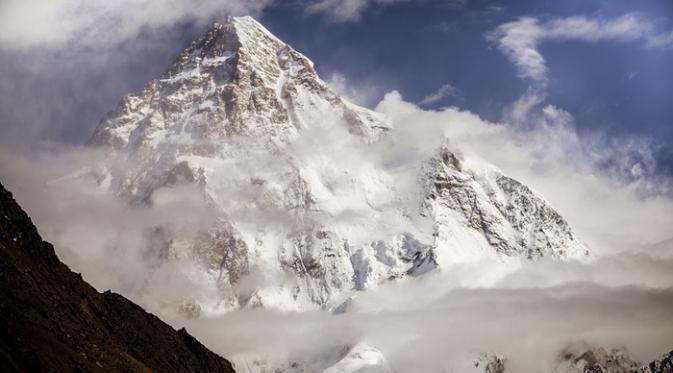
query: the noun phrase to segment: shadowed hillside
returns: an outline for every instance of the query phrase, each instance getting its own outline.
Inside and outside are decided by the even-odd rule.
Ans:
[[[52,245],[42,239],[30,219],[4,187],[0,184],[0,365],[5,371],[87,372],[91,371],[178,372],[234,372],[231,364],[205,347],[183,329],[176,330],[122,296],[108,291],[101,294],[59,260]]]

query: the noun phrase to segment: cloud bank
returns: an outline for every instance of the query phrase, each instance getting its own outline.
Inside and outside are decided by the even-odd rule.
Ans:
[[[426,110],[404,100],[399,93],[391,92],[376,107],[393,120],[395,129],[385,141],[369,150],[339,131],[326,136],[308,135],[312,142],[293,144],[293,151],[305,162],[337,163],[384,167],[402,183],[413,180],[415,167],[447,138],[450,146],[466,155],[494,163],[506,173],[533,187],[557,208],[592,249],[594,259],[584,263],[547,261],[529,263],[513,271],[497,261],[485,261],[443,269],[427,276],[390,283],[370,292],[358,293],[345,313],[337,316],[326,312],[281,313],[270,310],[243,310],[224,315],[205,314],[196,319],[186,319],[174,310],[186,299],[217,299],[221,292],[200,268],[178,257],[171,261],[163,259],[164,237],[192,235],[217,219],[195,188],[187,184],[163,188],[154,195],[150,206],[132,207],[85,178],[72,177],[100,154],[81,148],[27,158],[4,150],[0,160],[0,176],[32,216],[44,237],[54,243],[61,258],[101,290],[112,287],[180,326],[184,326],[218,352],[237,361],[240,367],[271,358],[279,365],[292,361],[322,365],[334,362],[345,347],[364,342],[382,351],[391,366],[400,371],[436,371],[455,369],[457,364],[479,352],[494,351],[507,356],[510,370],[524,372],[548,371],[558,351],[573,340],[606,347],[625,346],[643,360],[651,359],[672,346],[673,329],[669,328],[673,299],[673,243],[670,228],[673,224],[673,203],[670,186],[645,174],[635,177],[621,177],[623,168],[610,171],[600,165],[606,158],[632,165],[633,161],[598,138],[589,143],[579,139],[573,128],[571,115],[551,106],[529,113],[539,122],[535,127],[519,127],[487,122],[472,113],[454,108]],[[244,215],[248,224],[273,224],[273,216]],[[222,199],[240,200],[240,191],[223,189]],[[248,286],[265,279],[247,278]]]
[[[527,372],[552,371],[560,350],[575,341],[608,348],[625,347],[643,362],[653,358],[673,345],[673,331],[668,321],[673,314],[673,241],[664,241],[672,235],[673,205],[670,186],[642,174],[637,180],[621,177],[598,166],[601,157],[624,157],[607,146],[600,157],[592,152],[603,145],[598,137],[590,146],[579,140],[573,129],[570,115],[552,107],[534,113],[540,121],[539,126],[524,128],[486,122],[472,113],[458,109],[424,110],[404,100],[398,92],[390,92],[376,108],[392,118],[395,126],[392,143],[387,143],[409,166],[430,153],[445,136],[451,145],[465,154],[487,160],[535,189],[552,202],[590,244],[594,257],[590,262],[561,262],[549,260],[527,263],[515,271],[503,270],[503,262],[485,261],[445,268],[422,277],[388,283],[374,290],[357,294],[343,314],[335,315],[323,312],[279,313],[271,310],[241,311],[194,320],[172,319],[175,324],[185,325],[208,345],[233,359],[242,370],[271,358],[271,366],[294,361],[319,371],[336,362],[343,347],[363,342],[380,350],[395,371],[462,371],[479,352],[496,352],[506,356],[508,371]],[[352,149],[331,147],[329,153],[338,158]],[[651,183],[661,188],[658,193],[643,193]]]
[[[283,1],[271,0],[128,0],[108,1],[98,0],[7,0],[0,3],[0,47],[11,50],[47,47],[51,48],[72,47],[97,48],[103,45],[118,44],[135,38],[145,32],[161,31],[167,27],[182,23],[204,24],[229,15],[257,15],[267,7],[275,5],[282,5]],[[431,3],[460,7],[464,4],[464,0],[305,0],[296,4],[307,12],[322,14],[336,22],[357,21],[366,9],[408,2]]]

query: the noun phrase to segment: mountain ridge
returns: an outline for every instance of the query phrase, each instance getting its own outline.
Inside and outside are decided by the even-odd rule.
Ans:
[[[336,309],[355,291],[369,290],[390,279],[418,276],[462,262],[488,257],[516,266],[519,258],[584,258],[589,250],[575,235],[567,222],[536,193],[482,161],[470,159],[443,145],[414,169],[412,192],[404,190],[394,168],[365,158],[386,146],[395,147],[394,126],[386,116],[347,102],[322,81],[308,58],[291,48],[250,17],[232,17],[215,25],[189,45],[163,76],[150,82],[144,91],[124,96],[116,110],[107,115],[97,127],[88,145],[108,150],[109,163],[91,166],[99,187],[116,193],[132,204],[151,206],[154,191],[184,184],[194,185],[222,219],[196,238],[170,237],[166,240],[183,244],[168,249],[175,257],[191,256],[208,270],[226,302],[199,299],[195,301],[215,313],[238,307],[266,306],[285,310]],[[237,285],[247,277],[271,279],[267,285],[243,290]],[[253,216],[272,220],[263,227]],[[122,167],[110,166],[121,159]],[[349,220],[340,219],[345,215],[354,216]]]
[[[122,296],[108,291],[101,294],[59,260],[52,245],[42,240],[30,219],[13,198],[12,194],[0,183],[0,286],[0,365],[7,371],[33,371],[56,372],[70,371],[195,372],[207,371],[229,373],[235,372],[229,362],[207,349],[184,329],[176,330]]]

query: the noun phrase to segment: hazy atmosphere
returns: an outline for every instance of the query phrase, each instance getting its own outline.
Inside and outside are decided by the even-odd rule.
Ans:
[[[620,348],[641,366],[673,348],[673,109],[673,3],[618,1],[357,0],[237,1],[223,0],[25,1],[0,1],[0,180],[31,217],[43,238],[53,244],[59,258],[98,290],[118,292],[177,328],[184,327],[208,348],[232,362],[236,372],[490,372],[473,363],[497,356],[509,372],[575,372],[561,352]]]

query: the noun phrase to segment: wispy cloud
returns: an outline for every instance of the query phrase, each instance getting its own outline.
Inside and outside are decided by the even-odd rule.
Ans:
[[[447,82],[435,91],[429,94],[419,101],[419,105],[431,105],[446,99],[454,97],[459,97],[459,92],[457,88]]]
[[[87,47],[106,46],[135,38],[142,32],[151,29],[172,26],[180,22],[192,22],[201,23],[208,22],[228,14],[256,14],[274,0],[203,0],[199,1],[181,0],[118,0],[112,1],[94,0],[8,0],[0,3],[0,46],[13,49],[39,46],[59,47],[75,44]]]
[[[653,23],[639,13],[629,13],[620,17],[609,19],[590,18],[583,16],[576,16],[564,18],[555,18],[545,21],[532,17],[522,17],[512,22],[504,23],[485,36],[491,42],[516,65],[519,77],[541,83],[545,83],[548,75],[545,59],[539,50],[540,44],[546,41],[554,41],[572,40],[592,43],[604,41],[627,42],[639,42],[648,47],[670,47],[673,43],[673,33],[667,34],[658,33]]]
[[[382,351],[396,371],[463,371],[453,365],[473,351],[499,351],[517,365],[517,372],[550,371],[555,354],[569,342],[579,339],[605,347],[624,345],[640,356],[651,358],[673,342],[671,320],[672,285],[670,228],[673,224],[673,200],[666,194],[641,195],[637,183],[619,183],[596,164],[606,159],[617,160],[628,169],[636,166],[620,152],[633,146],[626,143],[606,143],[576,134],[569,113],[548,105],[539,115],[537,127],[518,128],[486,122],[473,113],[453,108],[426,111],[391,91],[376,107],[393,121],[394,129],[378,143],[365,144],[341,127],[304,132],[287,150],[301,166],[313,171],[341,195],[352,194],[351,180],[368,180],[374,175],[386,185],[394,184],[399,195],[372,188],[366,192],[384,206],[374,225],[367,226],[367,237],[384,237],[390,228],[398,227],[400,212],[415,211],[420,166],[446,141],[466,157],[490,161],[507,173],[542,193],[591,247],[596,261],[584,263],[549,261],[527,263],[512,272],[500,260],[457,265],[420,278],[386,284],[375,291],[359,293],[345,314],[333,315],[325,312],[279,313],[272,310],[244,310],[186,321],[174,311],[183,299],[193,299],[207,310],[217,308],[224,291],[204,269],[190,259],[190,247],[179,247],[174,260],[162,261],[157,253],[164,249],[161,232],[168,237],[189,237],[210,226],[219,216],[193,184],[160,188],[152,195],[152,205],[132,208],[89,178],[61,178],[105,155],[90,149],[73,149],[72,154],[23,157],[0,148],[0,175],[36,222],[45,238],[55,243],[62,258],[100,289],[115,288],[179,326],[186,325],[212,349],[243,364],[251,353],[263,358],[280,354],[289,362],[314,359],[324,364],[326,354],[364,340]],[[278,229],[288,216],[257,203],[260,195],[236,182],[219,189],[219,197],[233,203],[226,208],[227,216],[244,226]],[[250,180],[253,173],[272,175],[287,166],[283,157],[264,152],[239,164],[218,169],[230,180]],[[271,286],[285,279],[251,272],[240,287]],[[644,254],[662,241],[661,259]],[[655,183],[642,174],[639,185]],[[128,168],[128,160],[121,159],[115,167]],[[336,217],[337,224],[357,216]],[[510,343],[514,334],[525,343]],[[323,215],[328,223],[334,218],[331,213]],[[272,242],[264,249],[276,250]]]
[[[654,36],[649,39],[646,45],[650,47],[669,48],[673,48],[673,30],[669,33],[662,33]]]
[[[348,79],[345,75],[339,72],[332,72],[327,80],[328,85],[340,95],[356,104],[367,107],[372,107],[378,103],[385,93],[382,87],[376,82],[365,80],[366,81],[359,80],[356,85],[353,80]]]

